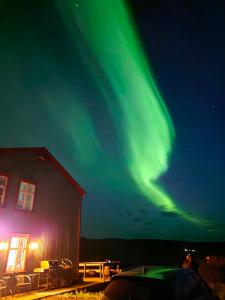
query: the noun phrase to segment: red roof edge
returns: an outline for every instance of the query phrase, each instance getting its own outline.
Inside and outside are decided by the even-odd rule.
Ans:
[[[36,152],[39,151],[46,155],[53,165],[57,166],[56,167],[62,174],[76,189],[80,194],[82,197],[86,195],[86,193],[78,183],[66,170],[55,158],[46,147],[20,147],[16,148],[0,148],[0,152],[3,151],[15,152],[24,151]]]

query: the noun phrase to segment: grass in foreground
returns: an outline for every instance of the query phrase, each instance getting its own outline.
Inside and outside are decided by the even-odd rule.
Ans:
[[[66,293],[58,295],[51,296],[46,298],[46,299],[53,300],[53,299],[60,300],[86,300],[84,299],[93,300],[100,300],[101,296],[102,296],[102,292],[95,293],[91,293],[82,291],[78,292],[72,293]]]

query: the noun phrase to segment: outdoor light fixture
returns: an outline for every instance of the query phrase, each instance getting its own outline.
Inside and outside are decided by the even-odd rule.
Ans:
[[[8,249],[8,242],[5,241],[1,241],[0,244],[0,251],[3,251]]]
[[[35,250],[38,249],[38,243],[37,242],[34,242],[30,243],[29,247],[31,250]]]

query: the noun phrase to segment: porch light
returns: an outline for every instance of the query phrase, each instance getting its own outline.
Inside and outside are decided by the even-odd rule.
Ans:
[[[37,242],[31,242],[29,246],[29,247],[31,250],[35,250],[38,249],[38,245],[39,246]]]
[[[3,251],[8,249],[8,242],[5,241],[1,241],[0,244],[0,251]]]

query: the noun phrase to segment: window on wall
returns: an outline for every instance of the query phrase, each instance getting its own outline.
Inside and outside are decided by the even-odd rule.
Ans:
[[[8,177],[3,175],[0,175],[0,206],[2,206],[3,205],[5,201],[6,189],[7,189]]]
[[[17,236],[13,236],[10,241],[8,256],[7,263],[6,272],[15,272],[24,271],[25,267],[25,263],[27,247],[28,239],[28,235],[19,235]]]
[[[33,207],[35,192],[36,187],[35,185],[25,181],[21,181],[20,184],[18,197],[17,202],[17,209],[29,211],[32,211]]]

